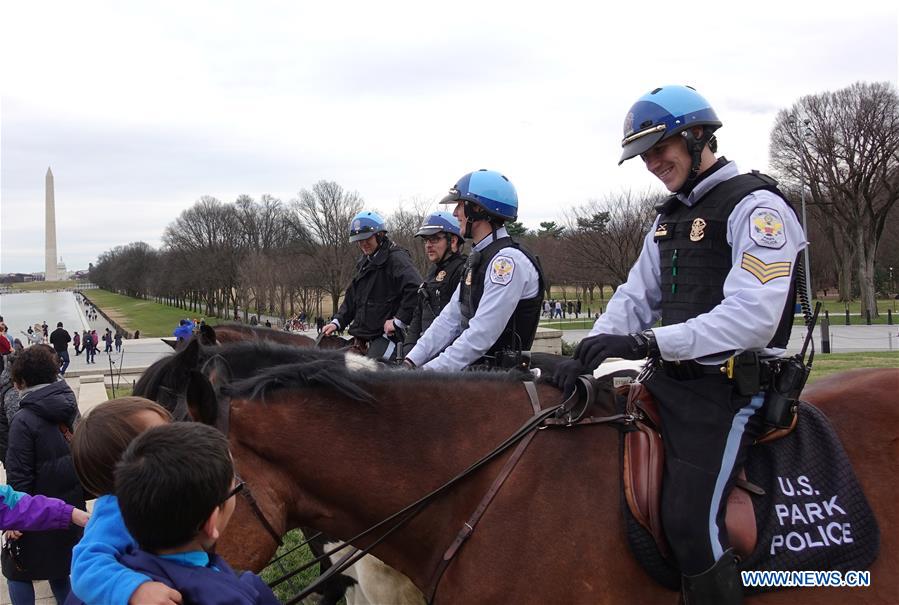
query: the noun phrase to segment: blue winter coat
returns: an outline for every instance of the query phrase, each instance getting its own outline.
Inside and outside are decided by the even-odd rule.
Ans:
[[[159,557],[140,550],[135,550],[121,555],[120,562],[127,567],[179,591],[183,598],[183,603],[199,605],[239,605],[244,604],[281,605],[270,589],[256,574],[245,572],[238,576],[220,556],[210,554],[210,566],[203,567],[190,565]],[[81,602],[71,597],[66,601],[66,605]]]

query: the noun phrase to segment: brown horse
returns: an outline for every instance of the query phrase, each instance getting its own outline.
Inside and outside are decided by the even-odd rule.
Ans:
[[[192,372],[187,397],[195,417],[230,419],[229,436],[237,468],[256,496],[264,516],[279,532],[307,524],[336,537],[349,537],[409,504],[459,472],[514,432],[533,413],[524,389],[511,379],[490,375],[384,372],[349,373],[342,356],[310,349],[251,378],[229,384],[214,370],[211,383],[201,373]],[[676,603],[679,595],[652,582],[629,554],[621,519],[617,431],[602,425],[540,432],[440,581],[435,598],[447,603]],[[757,603],[899,603],[899,583],[893,573],[899,563],[899,535],[894,508],[899,457],[899,370],[887,369],[844,374],[808,388],[806,397],[831,416],[881,527],[881,554],[872,567],[872,587],[772,592],[752,598]],[[420,588],[426,591],[443,554],[491,484],[505,456],[460,483],[372,552],[407,575]],[[276,548],[256,515],[245,505],[238,504],[231,526],[220,543],[220,550],[235,566],[260,569]],[[559,391],[547,385],[537,385],[544,407],[559,400]],[[170,364],[191,363],[179,354]],[[228,360],[227,348],[216,353]]]

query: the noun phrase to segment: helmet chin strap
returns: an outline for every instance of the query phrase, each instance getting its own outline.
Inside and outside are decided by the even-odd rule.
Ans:
[[[693,135],[691,128],[682,132],[686,144],[688,152],[691,156],[691,169],[686,181],[688,183],[694,180],[699,176],[703,150],[713,137],[715,135],[709,129],[703,128],[701,135],[697,136]]]

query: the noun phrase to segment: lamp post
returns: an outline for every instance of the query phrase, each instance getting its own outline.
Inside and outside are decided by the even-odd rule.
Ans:
[[[799,162],[800,170],[801,204],[802,225],[806,243],[804,250],[804,269],[805,275],[806,297],[810,303],[813,297],[813,293],[810,275],[810,268],[808,235],[805,193],[803,158],[805,150],[805,135],[807,135],[809,130],[809,119],[803,119],[801,125],[797,115],[792,113],[789,117],[790,124],[795,127],[797,140],[801,143]],[[804,133],[801,127],[805,126]]]
[[[890,294],[892,301],[894,312],[895,310],[895,304],[896,298],[894,281],[893,280],[893,267],[889,265],[889,276],[890,290]]]

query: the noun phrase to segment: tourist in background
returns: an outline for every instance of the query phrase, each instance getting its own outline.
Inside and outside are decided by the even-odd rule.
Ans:
[[[79,356],[81,352],[81,337],[80,333],[76,330],[73,335],[72,340],[73,346],[75,350],[75,356]]]
[[[0,460],[5,466],[6,452],[8,447],[9,433],[9,426],[12,419],[19,408],[20,395],[18,390],[14,387],[11,376],[12,366],[15,360],[17,352],[8,357],[8,364],[0,373]]]
[[[12,353],[12,345],[7,335],[7,329],[5,323],[0,326],[0,370],[5,368],[7,356]]]
[[[108,328],[106,328],[103,338],[104,344],[105,344],[104,353],[111,353],[113,348],[113,336],[111,330]]]
[[[51,334],[49,340],[60,360],[59,373],[64,377],[66,369],[69,365],[70,361],[68,350],[68,344],[72,340],[70,335],[63,327],[63,323],[58,321],[57,327]]]
[[[86,361],[88,364],[95,363],[95,356],[97,352],[98,336],[95,330],[91,330],[89,334],[83,340],[87,349]]]
[[[115,349],[117,353],[121,352],[122,340],[122,334],[120,330],[117,330],[115,334],[114,339]]]
[[[173,336],[175,336],[176,340],[180,342],[186,342],[193,336],[194,322],[188,319],[181,319],[177,328],[173,332]]]

